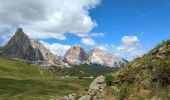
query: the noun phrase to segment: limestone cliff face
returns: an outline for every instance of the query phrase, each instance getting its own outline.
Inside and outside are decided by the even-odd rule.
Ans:
[[[31,42],[28,36],[23,32],[22,28],[18,28],[15,34],[5,45],[5,46],[2,47],[1,51],[1,55],[6,56],[12,58],[16,58],[30,61],[34,61],[43,60],[43,57],[39,50],[36,50],[32,47]]]
[[[64,57],[63,61],[68,63],[72,65],[78,65],[83,64],[87,62],[88,62],[88,56],[84,49],[82,47],[78,46],[74,46],[70,48],[66,53]]]
[[[89,53],[89,59],[90,63],[98,64],[101,65],[111,67],[121,67],[127,64],[127,61],[122,58],[115,56],[114,55],[102,50],[95,48],[93,50],[89,51],[88,55]]]

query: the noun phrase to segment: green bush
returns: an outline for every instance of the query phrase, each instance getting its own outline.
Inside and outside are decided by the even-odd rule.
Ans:
[[[111,86],[114,80],[114,77],[112,75],[108,75],[107,77],[106,75],[105,81],[107,86]]]

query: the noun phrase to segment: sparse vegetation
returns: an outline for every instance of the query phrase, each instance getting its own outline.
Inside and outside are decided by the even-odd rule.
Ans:
[[[169,55],[170,47],[170,40],[166,40],[168,41],[164,41],[161,45],[160,43],[156,48],[152,50],[147,54],[137,59],[119,71],[115,74],[112,75],[115,77],[114,81],[108,83],[112,83],[112,86],[116,87],[116,91],[114,87],[113,90],[113,94],[115,97],[116,95],[118,100],[146,100],[156,99],[163,100],[169,100],[170,98],[170,94],[169,96],[170,90],[170,53]]]

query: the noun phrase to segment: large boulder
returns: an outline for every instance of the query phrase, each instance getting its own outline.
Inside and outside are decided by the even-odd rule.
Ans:
[[[102,76],[97,77],[91,84],[87,93],[87,94],[79,98],[78,100],[98,100],[102,99],[105,95],[104,96],[104,91],[103,91],[106,86],[105,79],[105,77],[101,75]]]
[[[89,90],[90,91],[96,90],[94,91],[104,89],[106,85],[105,82],[105,77],[101,75],[102,76],[97,77],[90,85]]]

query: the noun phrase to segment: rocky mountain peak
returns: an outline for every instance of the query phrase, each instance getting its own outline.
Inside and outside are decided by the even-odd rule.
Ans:
[[[80,46],[72,46],[66,53],[64,57],[63,61],[73,65],[77,65],[85,63],[87,60],[88,62],[88,56],[84,49],[85,48],[83,48]]]
[[[39,51],[35,51],[31,44],[30,38],[24,33],[22,28],[18,28],[15,33],[15,35],[5,44],[6,45],[2,47],[2,50],[1,55],[10,57],[11,58],[16,58],[25,60],[34,61],[39,60],[43,60],[43,58],[40,52]],[[38,53],[38,56],[35,54]]]
[[[17,28],[15,35],[25,35],[25,33],[24,33],[22,28]]]

